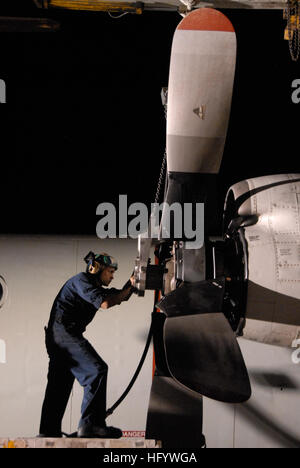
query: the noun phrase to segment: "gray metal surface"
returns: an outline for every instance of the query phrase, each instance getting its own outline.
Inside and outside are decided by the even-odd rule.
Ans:
[[[204,246],[199,249],[186,249],[185,246],[186,243],[179,243],[183,245],[179,247],[175,250],[176,260],[176,279],[189,282],[194,282],[201,281],[205,279],[205,250]]]

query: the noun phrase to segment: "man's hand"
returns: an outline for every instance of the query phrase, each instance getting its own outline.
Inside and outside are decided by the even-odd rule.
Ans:
[[[103,309],[107,309],[124,301],[127,301],[135,290],[134,283],[134,275],[132,275],[128,281],[125,284],[120,292],[115,294],[112,294],[106,297],[104,301],[102,302],[101,307]]]
[[[136,289],[134,285],[135,281],[134,279],[134,275],[133,274],[123,288],[122,292],[126,293],[125,297],[124,297],[123,301],[127,301],[135,290]]]
[[[125,284],[122,289],[123,290],[130,288],[135,288],[135,283],[134,276],[133,274],[130,278]]]

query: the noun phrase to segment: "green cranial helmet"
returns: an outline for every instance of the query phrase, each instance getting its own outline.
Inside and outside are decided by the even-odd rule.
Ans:
[[[118,264],[115,258],[111,256],[106,253],[95,254],[95,261],[101,264],[102,265],[109,267],[113,267],[116,271],[118,268]]]
[[[106,253],[95,254],[92,251],[88,253],[84,259],[85,261],[89,266],[94,264],[94,262],[96,262],[103,266],[108,267],[113,267],[116,271],[118,268],[118,264],[115,258]]]

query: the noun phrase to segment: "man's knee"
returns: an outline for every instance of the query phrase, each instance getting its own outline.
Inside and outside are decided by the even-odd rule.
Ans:
[[[103,361],[101,365],[101,370],[102,368],[103,373],[106,373],[107,375],[108,371],[108,367],[107,363]]]
[[[103,361],[102,361],[95,364],[94,369],[94,374],[100,376],[98,377],[106,376],[108,372],[108,365]]]

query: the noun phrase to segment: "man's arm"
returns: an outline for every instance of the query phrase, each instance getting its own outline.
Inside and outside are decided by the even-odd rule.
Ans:
[[[126,301],[129,299],[133,292],[135,288],[133,286],[133,280],[134,282],[133,275],[124,286],[122,290],[119,292],[115,294],[111,294],[107,296],[106,297],[103,302],[102,302],[100,307],[103,309],[107,309],[121,303],[121,302]]]

